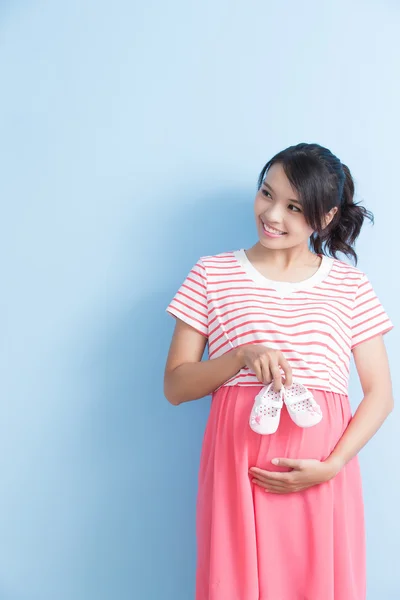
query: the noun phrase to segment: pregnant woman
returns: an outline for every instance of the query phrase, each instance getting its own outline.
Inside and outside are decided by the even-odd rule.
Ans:
[[[353,247],[365,219],[373,216],[354,201],[354,183],[349,169],[327,149],[316,144],[298,144],[275,155],[261,171],[254,207],[258,239],[252,247],[199,258],[166,310],[177,319],[165,370],[165,395],[174,406],[212,394],[212,400],[202,448],[197,509],[197,565],[196,600],[366,600],[364,512],[358,454],[382,424],[393,408],[391,380],[383,335],[393,327],[365,273],[337,258],[338,252],[358,261]],[[352,353],[365,397],[352,416],[348,394],[349,363]],[[207,343],[210,359],[201,360]]]

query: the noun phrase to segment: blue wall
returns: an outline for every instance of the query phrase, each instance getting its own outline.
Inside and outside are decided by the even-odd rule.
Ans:
[[[366,270],[393,322],[399,323],[397,266],[394,252],[398,234],[398,156],[400,89],[398,82],[400,10],[396,2],[277,3],[261,1],[141,2],[90,0],[2,2],[0,9],[1,308],[0,315],[1,416],[0,423],[0,600],[188,600],[193,597],[195,565],[194,515],[200,446],[209,405],[209,399],[174,408],[163,398],[161,378],[174,321],[163,310],[198,256],[251,245],[255,239],[252,204],[260,168],[278,150],[301,141],[316,141],[331,148],[353,171],[360,197],[376,215],[376,227],[366,226],[359,243],[360,267]],[[400,590],[397,560],[400,550],[397,412],[361,454],[368,527],[369,600],[399,600]],[[399,388],[397,328],[387,338],[396,392]],[[362,394],[353,370],[352,401],[355,407]]]

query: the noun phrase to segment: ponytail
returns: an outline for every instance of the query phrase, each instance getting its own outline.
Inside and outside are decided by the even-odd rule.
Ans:
[[[349,169],[346,165],[342,164],[342,167],[344,175],[343,190],[340,204],[336,213],[330,224],[324,229],[315,232],[311,239],[311,245],[315,253],[323,253],[323,247],[325,247],[329,254],[336,258],[339,252],[353,259],[356,265],[358,258],[353,246],[360,233],[364,220],[367,219],[374,224],[374,218],[372,213],[364,207],[354,202],[354,182]]]

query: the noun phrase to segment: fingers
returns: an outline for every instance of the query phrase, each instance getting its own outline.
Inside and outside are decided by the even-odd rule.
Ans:
[[[255,362],[252,366],[252,368],[257,378],[261,383],[262,381],[262,377],[260,364],[257,362]]]
[[[258,380],[264,385],[266,385],[272,382],[274,387],[275,391],[280,391],[284,382],[288,386],[292,386],[292,368],[282,352],[266,348],[262,348],[258,344],[254,350],[249,350],[250,354],[248,359],[247,366],[253,370]]]
[[[285,380],[285,386],[291,387],[292,383],[292,371],[291,367],[289,363],[283,354],[284,353],[280,353],[279,362],[284,372]]]
[[[277,392],[281,390],[283,384],[282,381],[282,377],[281,372],[277,363],[270,366],[270,370],[274,384],[274,388]]]
[[[281,388],[283,383],[282,380],[282,376],[279,367],[278,361],[273,359],[270,355],[267,354],[260,357],[262,367],[263,377],[263,382],[266,384],[273,382],[275,391],[279,391]]]
[[[269,360],[267,355],[265,355],[260,357],[260,363],[262,375],[262,379],[261,380],[265,385],[270,383],[272,379],[272,375],[271,373]]]
[[[255,467],[250,469],[250,475],[262,481],[271,482],[288,482],[292,481],[293,477],[292,472],[284,472],[266,471]]]
[[[291,484],[285,484],[281,482],[267,482],[256,479],[252,479],[252,483],[266,492],[282,494],[290,493],[298,489]]]
[[[267,366],[263,367],[265,366],[268,360],[268,375],[269,377],[268,382],[273,381],[275,391],[278,392],[280,391],[283,385],[283,380],[281,371],[281,367],[284,373],[285,381],[285,385],[292,386],[292,373],[291,368],[288,362],[281,352],[279,352],[271,356],[272,355],[262,356],[263,371],[267,370]]]
[[[253,369],[255,373],[257,378],[260,382],[264,384],[264,372],[262,363],[261,359],[254,361]]]
[[[279,494],[285,494],[292,493],[294,490],[280,486],[262,486],[258,484],[255,484],[265,492]]]
[[[300,490],[307,486],[302,486],[297,483],[293,478],[276,480],[269,478],[259,478],[255,473],[251,481],[252,483],[266,492],[283,494],[295,492]],[[283,475],[281,473],[276,475]]]

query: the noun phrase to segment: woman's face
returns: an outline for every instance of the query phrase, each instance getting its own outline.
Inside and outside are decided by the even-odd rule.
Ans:
[[[262,185],[255,198],[254,208],[260,243],[268,249],[285,249],[303,245],[308,246],[308,241],[314,230],[306,222],[302,210],[302,206],[297,193],[292,187],[281,164],[275,163],[270,167]]]

